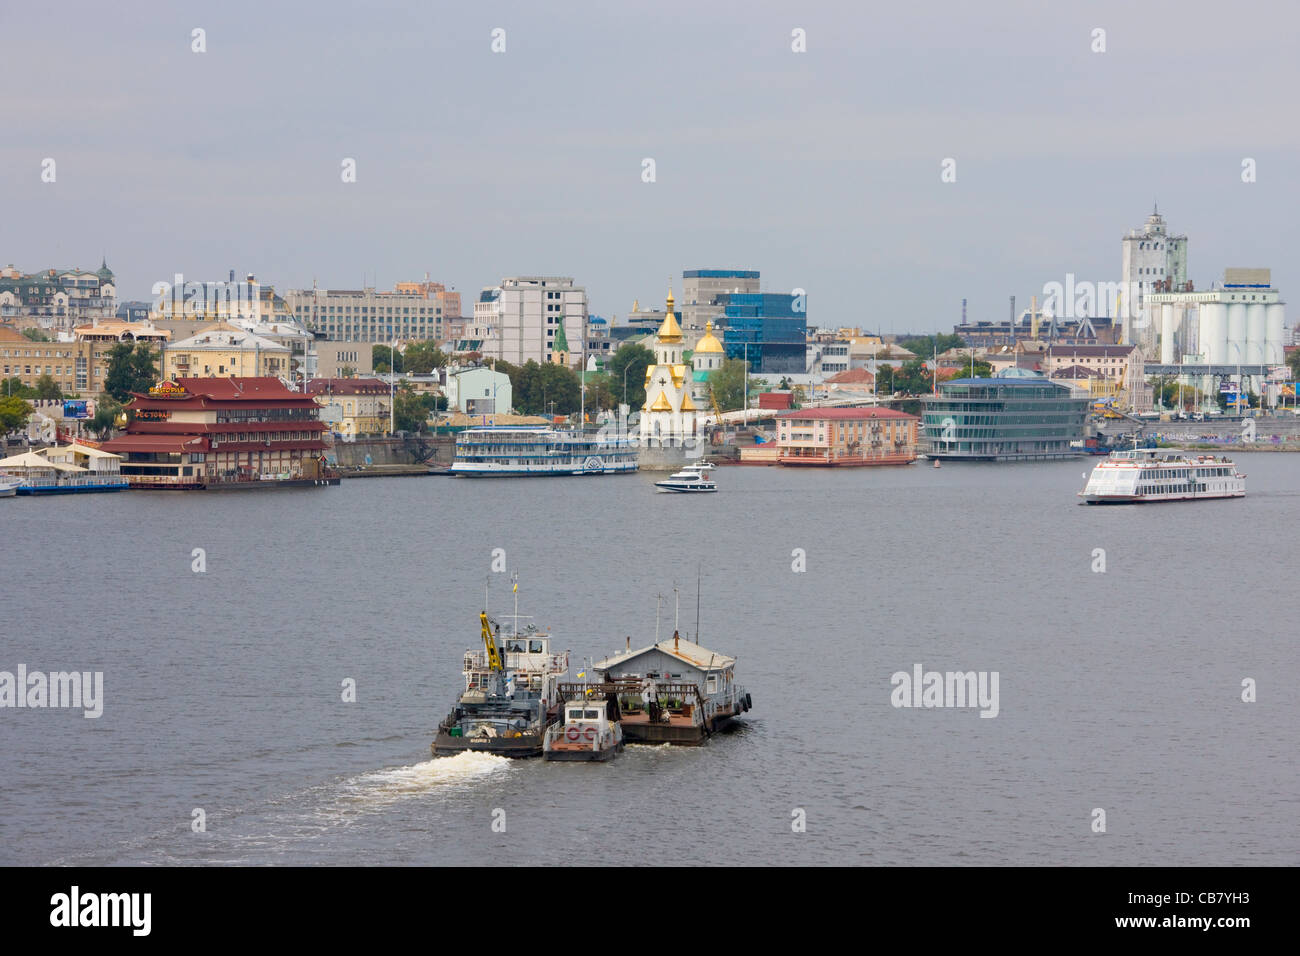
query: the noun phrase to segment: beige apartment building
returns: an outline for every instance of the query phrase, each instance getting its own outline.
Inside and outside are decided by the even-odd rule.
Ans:
[[[37,379],[48,373],[63,393],[93,398],[102,393],[109,366],[109,352],[117,344],[146,344],[156,350],[166,343],[170,333],[147,324],[107,320],[73,329],[71,339],[52,342],[34,342],[10,326],[0,326],[0,378],[19,378],[25,385],[34,387]]]
[[[243,329],[221,323],[212,328],[167,346],[164,353],[163,377],[168,380],[184,378],[268,377],[286,379],[290,376],[292,350],[286,346]]]

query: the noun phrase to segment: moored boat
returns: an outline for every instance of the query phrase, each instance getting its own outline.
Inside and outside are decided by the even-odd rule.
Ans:
[[[456,477],[505,477],[620,474],[635,472],[638,467],[637,450],[626,437],[610,437],[578,430],[564,430],[541,426],[484,426],[466,429],[457,436],[454,460],[449,473]]]
[[[119,469],[120,457],[93,447],[74,443],[66,446],[53,446],[23,453],[0,460],[0,482],[14,485],[12,493],[22,496],[35,496],[124,491],[129,485]]]
[[[1173,450],[1139,448],[1113,452],[1094,468],[1079,496],[1088,504],[1119,504],[1244,497],[1246,476],[1238,472],[1234,462],[1225,456],[1192,454]]]

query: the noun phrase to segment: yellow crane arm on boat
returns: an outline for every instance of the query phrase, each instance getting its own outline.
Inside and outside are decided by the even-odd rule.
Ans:
[[[500,653],[494,639],[488,616],[484,611],[480,613],[482,636],[486,651],[489,669],[493,671],[504,671],[504,667]]]

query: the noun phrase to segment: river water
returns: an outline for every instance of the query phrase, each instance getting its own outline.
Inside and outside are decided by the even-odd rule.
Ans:
[[[652,474],[590,479],[364,479],[333,488],[226,494],[141,493],[0,501],[5,576],[0,671],[103,671],[103,716],[67,709],[0,708],[0,864],[485,864],[574,862],[676,864],[1295,864],[1300,857],[1300,670],[1295,649],[1294,530],[1300,517],[1300,455],[1239,454],[1249,484],[1245,500],[1094,509],[1075,503],[1090,461],[844,470],[720,469],[717,496],[655,495]],[[697,749],[636,746],[606,765],[551,764],[474,755],[430,760],[431,734],[461,688],[461,652],[477,644],[477,617],[490,579],[493,613],[509,611],[509,576],[489,572],[496,547],[519,574],[521,607],[581,660],[654,640],[657,594],[663,594],[661,635],[671,635],[677,586],[683,632],[694,632],[696,569],[702,570],[700,643],[731,655],[755,705],[741,726]],[[973,708],[893,707],[891,674],[923,670],[998,672],[998,716],[986,720]],[[1241,700],[1246,679],[1256,681],[1257,701]],[[347,679],[355,682],[356,702],[342,700]]]

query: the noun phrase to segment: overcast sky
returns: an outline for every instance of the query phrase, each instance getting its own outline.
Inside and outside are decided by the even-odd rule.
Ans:
[[[967,297],[971,318],[1001,319],[1052,280],[1118,281],[1121,237],[1158,203],[1172,230],[1189,235],[1189,274],[1203,288],[1227,266],[1269,266],[1284,297],[1297,291],[1299,5],[1280,2],[965,3],[560,2],[394,3],[0,3],[0,34],[5,43],[4,133],[0,140],[0,261],[25,269],[98,266],[103,253],[119,278],[119,298],[148,298],[151,285],[178,272],[201,281],[250,272],[277,287],[355,288],[431,276],[471,294],[509,274],[568,274],[587,287],[593,313],[624,316],[635,299],[655,305],[688,268],[759,268],[765,292],[806,288],[810,323],[900,331],[950,329]],[[941,161],[956,159],[957,182],[941,183]],[[1242,183],[1242,160],[1255,159],[1258,182]],[[807,53],[791,52],[793,29],[806,30]],[[357,182],[341,182],[343,159],[356,159]],[[191,53],[193,29],[206,30],[206,53]],[[56,160],[56,183],[40,181],[44,158]],[[492,30],[505,29],[506,52],[492,53]],[[1105,29],[1106,53],[1092,53],[1094,28]],[[642,159],[654,158],[656,182],[642,182]]]

